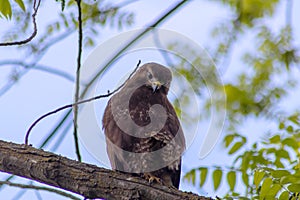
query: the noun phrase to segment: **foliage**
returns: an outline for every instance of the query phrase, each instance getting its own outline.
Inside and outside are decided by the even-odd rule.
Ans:
[[[11,19],[12,15],[12,9],[10,0],[1,0],[0,3],[0,18],[4,16],[5,18],[10,19]],[[23,0],[14,0],[20,8],[24,11],[26,10]]]
[[[81,4],[82,9],[83,27],[86,30],[85,35],[84,42],[86,46],[93,46],[97,35],[99,34],[99,27],[109,26],[112,28],[116,27],[120,29],[124,26],[128,26],[132,24],[134,19],[133,13],[122,10],[120,6],[111,5],[102,1],[95,1],[94,4],[89,4],[82,1]],[[63,38],[75,32],[78,28],[77,13],[76,2],[73,0],[57,2],[63,9],[57,15],[51,16],[55,19],[46,25],[46,31],[33,43],[27,46],[28,50],[33,53],[43,51],[49,44],[53,40],[59,40],[61,36]],[[30,0],[25,0],[24,2],[28,8],[25,13],[15,11],[14,16],[14,21],[16,29],[12,32],[11,31],[6,33],[6,40],[12,41],[17,40],[22,36],[19,32],[25,33],[29,32],[31,28],[30,24],[31,22],[30,18],[32,10],[30,8],[34,2]],[[43,7],[43,2],[41,2],[41,7]],[[21,2],[21,0],[16,1]]]
[[[5,88],[9,88],[23,76],[26,72],[35,67],[38,61],[40,61],[50,47],[70,36],[78,31],[78,18],[77,20],[78,12],[76,2],[73,0],[59,1],[52,1],[57,4],[57,10],[54,15],[49,16],[49,20],[44,25],[46,29],[39,30],[39,34],[35,37],[33,41],[19,48],[19,55],[25,54],[24,58],[20,58],[23,65],[23,69],[17,68],[13,68],[11,72],[11,81]],[[82,22],[84,33],[83,44],[84,42],[84,47],[93,47],[100,33],[100,29],[106,27],[121,29],[124,27],[132,25],[134,21],[134,16],[132,12],[122,10],[122,8],[125,4],[118,5],[104,2],[105,1],[96,1],[92,4],[85,3],[85,1],[81,1],[82,13]],[[21,12],[17,9],[15,9],[12,21],[14,28],[6,32],[2,32],[2,41],[15,41],[23,39],[24,35],[29,35],[32,31],[31,19],[32,11],[32,7],[35,1],[29,0],[25,0],[23,1],[27,8],[25,12]],[[42,0],[37,17],[43,8],[44,10],[45,8]],[[0,97],[7,89],[3,90],[0,89]],[[65,7],[63,11],[61,7]]]
[[[300,185],[299,179],[300,169],[299,160],[300,122],[297,110],[291,113],[277,106],[298,84],[298,80],[293,75],[295,68],[300,63],[299,54],[293,36],[293,28],[288,23],[275,32],[263,19],[272,17],[279,1],[247,1],[223,0],[222,3],[230,7],[235,16],[231,21],[227,21],[213,30],[213,36],[217,42],[215,53],[216,63],[220,64],[221,57],[229,55],[235,40],[247,31],[254,33],[255,46],[243,52],[242,61],[245,66],[240,66],[241,70],[234,81],[225,82],[224,86],[227,98],[227,104],[228,122],[225,128],[227,133],[223,139],[227,154],[234,158],[233,164],[226,166],[203,166],[193,169],[185,174],[185,179],[195,185],[205,188],[205,183],[208,179],[212,180],[214,190],[218,190],[224,181],[229,189],[223,199],[300,199],[299,191]],[[245,126],[245,121],[250,118],[254,118],[278,124],[277,128],[268,133],[265,138],[249,145],[248,138],[255,133],[246,131],[242,133],[239,128]],[[236,188],[237,182],[241,182],[245,189],[244,193]]]
[[[205,90],[207,84],[213,85],[219,93],[225,92],[227,97],[226,106],[228,121],[224,128],[226,134],[223,139],[223,143],[228,155],[233,157],[233,163],[220,166],[200,166],[191,170],[185,174],[184,178],[192,184],[203,188],[207,186],[208,180],[212,181],[213,190],[218,191],[226,184],[228,192],[223,199],[299,199],[300,177],[299,151],[300,147],[299,111],[289,112],[278,106],[299,84],[298,80],[293,75],[296,67],[300,62],[299,51],[294,39],[294,27],[289,23],[291,19],[286,20],[286,24],[275,30],[267,21],[272,19],[283,0],[214,0],[231,10],[232,17],[217,25],[212,31],[213,39],[207,48],[213,56],[215,62],[221,71],[226,71],[228,63],[223,61],[230,60],[231,54],[236,49],[243,54],[240,61],[239,72],[234,80],[226,81],[223,86],[218,80],[216,70],[206,56],[197,54],[189,47],[178,44],[170,44],[170,50],[189,52],[193,58],[192,65],[201,66],[206,73],[208,82],[185,60],[173,58],[173,65],[180,75],[184,75],[198,96],[204,102],[202,117],[213,107],[218,107],[222,102],[216,101],[215,105],[211,104],[209,95]],[[37,36],[34,41],[19,48],[27,54],[23,60],[25,64],[25,70],[12,70],[11,81],[14,83],[40,60],[48,49],[54,44],[75,33],[78,28],[78,12],[75,0],[56,0],[58,8],[46,25],[46,29]],[[133,13],[122,9],[122,5],[113,5],[100,0],[90,4],[81,1],[85,48],[94,45],[102,27],[121,28],[132,25],[134,21]],[[27,33],[31,31],[32,0],[0,0],[0,17],[12,20],[15,24],[15,29],[4,34],[5,40],[10,41],[17,40]],[[193,107],[189,93],[182,88],[181,93],[174,101],[176,112],[181,116],[185,124],[191,125],[201,117],[192,115],[190,111]],[[249,138],[262,133],[247,130],[242,132],[240,128],[245,126],[248,118],[254,118],[277,124],[277,127],[273,129],[262,139],[250,144]],[[236,43],[249,36],[250,34],[253,45],[246,49],[239,49]],[[64,124],[68,114],[58,123],[49,137],[55,133]],[[237,185],[243,185],[244,191],[237,189]],[[179,110],[179,102],[184,103]],[[47,138],[42,146],[50,139]],[[287,19],[291,15],[286,14]]]
[[[229,6],[233,10],[236,15],[237,19],[238,22],[247,26],[251,27],[255,24],[255,20],[262,18],[266,16],[270,16],[273,15],[275,8],[276,5],[278,4],[279,0],[271,0],[267,1],[257,0],[221,0],[222,3]]]

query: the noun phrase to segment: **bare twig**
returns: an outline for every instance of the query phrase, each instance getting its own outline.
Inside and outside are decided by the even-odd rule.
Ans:
[[[144,32],[141,33],[134,38],[125,45],[125,47],[120,50],[118,50],[115,54],[113,58],[114,59],[124,51],[132,45],[141,37],[149,31],[158,26],[169,16],[176,10],[178,9],[186,3],[190,2],[188,1],[180,1],[173,6],[169,9],[163,14],[147,26],[149,28],[146,28]],[[43,148],[54,136],[58,129],[61,128],[62,123],[68,118],[70,118],[71,111],[68,111],[55,127],[53,131],[50,132],[46,138],[46,139],[40,147],[41,148]],[[88,91],[88,89],[93,83],[102,73],[111,64],[114,62],[109,62],[104,65],[104,66],[97,74],[96,76],[91,79],[80,96],[80,98],[83,98]],[[34,123],[30,129],[32,129],[36,124],[37,123],[45,117],[41,116],[41,119],[37,119]],[[68,124],[64,131],[64,132],[69,128],[70,128],[69,124]],[[55,111],[54,113],[50,113],[49,115],[56,113]],[[57,144],[54,146],[56,147],[59,145]],[[71,106],[67,108],[71,108],[73,106]],[[28,130],[29,133],[32,130]],[[123,86],[121,84],[120,88]],[[93,99],[94,98],[90,99],[93,100]],[[61,110],[57,111],[58,112]]]
[[[175,11],[185,4],[183,3],[188,3],[188,1],[180,1],[173,6],[167,11],[147,26],[149,28],[147,28],[142,32],[135,37],[130,41],[122,48],[118,51],[115,54],[112,59],[112,60],[105,64],[103,68],[96,74],[96,76],[91,79],[80,96],[80,98],[83,98],[86,93],[87,93],[89,88],[97,79],[102,73],[104,71],[113,63],[115,58],[117,57],[132,45],[140,38],[148,32],[159,25],[161,23],[169,16]],[[105,95],[101,95],[85,100],[72,104],[67,105],[59,108],[50,112],[45,114],[32,123],[27,132],[25,138],[25,144],[28,144],[28,141],[29,135],[31,131],[37,123],[43,119],[48,116],[56,113],[60,111],[68,108],[72,108],[75,104],[80,105],[78,104],[84,103],[98,99],[108,97],[115,93],[121,88],[122,88],[127,81],[134,74],[138,67],[140,63],[140,60],[139,62],[136,67],[136,68],[125,82],[119,87],[113,91]],[[60,128],[63,122],[62,119],[56,128],[49,135],[42,145],[42,147],[53,137],[57,129]],[[64,122],[67,117],[69,117],[71,112],[69,111],[63,118]]]
[[[82,45],[83,34],[82,27],[82,17],[81,4],[81,0],[76,0],[77,5],[78,9],[78,22],[79,26],[78,31],[78,48],[77,67],[76,74],[75,91],[74,102],[78,102],[79,98],[80,82],[80,71],[81,65]],[[73,107],[74,118],[73,121],[73,134],[75,146],[75,149],[78,161],[81,161],[81,157],[80,152],[78,138],[77,126],[78,116],[78,105],[75,104]]]
[[[158,49],[158,50],[164,59],[168,66],[174,66],[173,61],[172,63],[172,58],[169,56],[167,51],[165,51],[160,40],[159,36],[155,31],[153,37],[154,38],[154,42],[156,46]]]
[[[71,111],[70,109],[69,111],[67,111],[59,121],[59,123],[55,126],[54,127],[52,131],[51,129],[51,132],[47,135],[43,141],[39,146],[40,149],[44,148],[55,135],[55,134],[62,126],[66,122],[67,122],[68,119],[72,112]],[[71,120],[68,121],[71,122]]]
[[[12,65],[22,67],[26,69],[32,69],[41,71],[56,75],[64,78],[69,81],[74,82],[75,80],[75,78],[70,74],[68,74],[68,73],[50,66],[42,65],[39,64],[39,65],[32,63],[33,64],[28,64],[23,61],[13,60],[5,60],[0,62],[0,66]]]
[[[34,68],[39,61],[40,60],[42,59],[46,51],[47,50],[54,44],[60,41],[68,36],[72,33],[69,29],[68,31],[67,31],[56,37],[55,37],[51,40],[43,47],[39,49],[38,53],[35,57],[35,62],[33,63],[31,63],[31,67],[26,69],[21,72],[23,73],[18,74],[18,80],[22,77],[29,72],[29,70]],[[0,89],[0,96],[4,95],[16,82],[16,80],[12,80],[6,84],[2,87]]]
[[[150,24],[146,26],[146,28],[139,33],[135,36],[134,36],[132,40],[129,41],[115,53],[112,57],[92,79],[87,84],[85,88],[81,94],[81,98],[82,96],[83,98],[88,91],[90,87],[106,69],[114,63],[117,57],[118,57],[130,47],[134,44],[142,37],[154,28],[158,26],[159,25],[172,14],[186,3],[190,2],[186,0],[182,0],[176,3],[170,8],[151,23]]]
[[[2,185],[6,185],[10,186],[15,187],[26,189],[30,189],[46,191],[55,193],[62,196],[75,200],[79,200],[81,199],[73,195],[63,191],[57,189],[46,187],[33,185],[21,184],[17,183],[13,183],[9,181],[0,181],[0,186]]]
[[[62,127],[62,126],[69,117],[71,113],[71,110],[69,110],[63,117],[55,127],[47,136],[44,140],[44,141],[37,147],[41,149],[44,148],[55,135],[55,134],[60,127]],[[55,151],[59,146],[59,145],[63,139],[63,138],[66,134],[67,130],[71,127],[72,123],[70,122],[69,121],[67,125],[65,128],[62,132],[62,134],[58,140],[55,144],[51,149],[51,151]],[[11,175],[4,180],[8,181],[12,180],[15,176],[16,175]],[[22,196],[24,192],[21,192],[16,195],[21,196]],[[0,189],[1,191],[2,186],[5,186],[0,184]],[[13,199],[21,199],[16,197],[16,198]]]
[[[50,149],[50,150],[54,152],[62,143],[62,142],[67,134],[68,130],[70,129],[72,125],[72,121],[71,121],[66,124],[64,129],[62,130],[61,134],[58,138],[54,144]]]
[[[31,35],[26,39],[20,41],[8,42],[4,43],[0,43],[0,46],[7,46],[20,45],[25,44],[29,42],[36,36],[37,32],[37,28],[36,17],[41,1],[42,0],[34,0],[33,5],[33,12],[32,17],[33,29],[34,29]]]
[[[39,48],[37,52],[37,56],[35,57],[39,57],[38,58],[37,62],[38,61],[44,56],[41,55],[45,54],[48,49],[56,44],[60,42],[64,39],[68,37],[74,33],[76,29],[75,27],[70,27],[70,28],[66,30],[60,34],[57,35],[52,37],[53,38],[46,40],[48,41],[44,43],[42,47],[40,43],[38,43],[35,45],[40,47]]]
[[[41,195],[39,190],[35,190],[36,198],[39,200],[43,200],[43,199]]]
[[[111,92],[107,93],[108,94],[99,95],[95,97],[94,97],[84,100],[63,106],[54,110],[43,115],[33,122],[31,126],[29,128],[26,134],[25,139],[25,144],[28,145],[28,139],[31,131],[37,123],[46,117],[56,113],[60,111],[65,109],[75,107],[73,106],[78,105],[92,101],[102,98],[108,97],[112,95],[118,91],[123,87],[136,71],[138,68],[141,62],[140,59],[135,69],[134,70],[125,81],[123,84],[122,84],[117,88]]]
[[[140,38],[148,32],[159,25],[168,17],[178,9],[184,5],[184,4],[190,2],[188,1],[180,1],[173,6],[167,11],[147,26],[149,28],[147,28],[127,43],[124,47],[117,51],[111,60],[107,63],[104,66],[96,75],[96,76],[91,79],[80,96],[80,98],[83,98],[86,93],[87,93],[89,88],[97,79],[102,73],[104,71],[114,62],[115,58],[119,56],[121,54],[132,45]],[[29,135],[31,131],[37,123],[43,119],[48,116],[56,113],[60,111],[68,108],[72,108],[75,104],[80,105],[78,104],[84,103],[98,99],[108,97],[115,93],[121,88],[122,88],[128,79],[130,79],[137,69],[140,63],[140,60],[136,68],[125,82],[119,87],[113,91],[105,95],[101,95],[85,100],[72,104],[67,105],[59,108],[50,112],[45,114],[32,123],[27,132],[25,138],[25,144],[28,144],[28,141]],[[53,136],[55,132],[53,130],[47,138],[52,137],[54,137]],[[69,117],[70,116],[70,112],[68,112],[65,116],[65,117]],[[45,143],[43,143],[44,147]],[[59,127],[61,126],[56,126]]]

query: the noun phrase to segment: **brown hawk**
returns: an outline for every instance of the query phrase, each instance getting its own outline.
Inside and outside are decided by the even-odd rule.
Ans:
[[[112,96],[108,103],[103,116],[103,128],[105,133],[108,156],[113,170],[117,170],[130,173],[146,178],[149,182],[156,181],[168,186],[179,187],[181,166],[181,156],[185,148],[185,138],[178,118],[173,107],[167,98],[168,92],[172,78],[171,70],[157,63],[147,63],[138,69],[134,75],[128,80],[120,91]]]

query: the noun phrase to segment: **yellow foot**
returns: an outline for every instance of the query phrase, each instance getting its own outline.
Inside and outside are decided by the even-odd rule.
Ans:
[[[149,181],[149,183],[153,183],[155,181],[158,183],[162,184],[162,180],[159,178],[155,176],[150,173],[144,173],[143,176],[145,179]]]

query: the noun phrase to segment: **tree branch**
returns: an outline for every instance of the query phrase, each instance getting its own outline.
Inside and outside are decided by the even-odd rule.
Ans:
[[[29,42],[36,36],[37,32],[37,28],[36,17],[41,1],[42,0],[35,0],[33,3],[33,12],[32,17],[33,29],[34,29],[31,35],[26,39],[20,41],[8,42],[4,43],[0,43],[0,46],[6,46],[21,45],[25,44]]]
[[[60,111],[65,109],[74,107],[74,106],[89,102],[95,100],[102,98],[108,97],[119,91],[127,82],[132,76],[135,73],[139,66],[141,62],[141,60],[140,59],[137,65],[133,71],[125,81],[123,84],[122,84],[117,88],[113,91],[112,92],[108,91],[108,93],[103,95],[98,95],[98,96],[87,99],[63,106],[56,109],[43,115],[33,122],[31,126],[29,128],[25,136],[25,144],[28,145],[28,141],[30,133],[33,128],[37,123],[43,119],[48,116],[56,113]]]
[[[10,65],[14,66],[18,66],[26,69],[30,69],[37,70],[49,73],[64,78],[69,81],[74,82],[75,82],[75,78],[70,74],[59,69],[57,69],[53,67],[40,64],[31,63],[27,64],[27,63],[20,59],[21,60],[6,60],[0,61],[0,67],[6,66],[10,66]]]
[[[23,145],[1,141],[0,139],[0,171],[12,174],[33,180],[78,194],[91,199],[95,198],[118,199],[159,199],[163,200],[172,199],[192,199],[207,200],[212,198],[202,197],[192,193],[184,192],[155,183],[151,185],[145,180],[137,177],[133,177],[128,174],[117,172],[69,159],[52,153],[37,149],[27,145]]]
[[[83,40],[82,21],[82,15],[81,4],[81,0],[76,0],[77,5],[78,9],[78,27],[79,25],[78,32],[78,50],[77,65],[76,74],[75,91],[74,102],[78,102],[79,100],[80,80],[80,71],[81,65],[82,45]],[[78,138],[77,124],[78,118],[78,106],[76,103],[73,107],[74,118],[73,121],[73,134],[75,146],[75,149],[78,161],[81,161],[81,157],[80,152]]]
[[[7,185],[9,186],[16,187],[24,189],[28,189],[39,190],[51,192],[55,193],[62,196],[66,197],[70,199],[76,200],[80,200],[81,199],[77,197],[66,192],[56,189],[53,188],[40,186],[24,184],[17,183],[13,183],[9,181],[0,181],[0,185]]]

